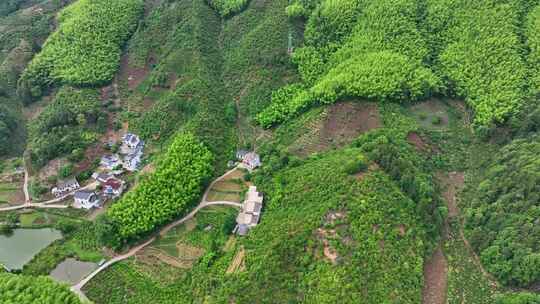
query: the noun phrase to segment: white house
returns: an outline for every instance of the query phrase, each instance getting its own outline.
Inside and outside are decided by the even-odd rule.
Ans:
[[[251,171],[261,166],[261,161],[260,157],[257,153],[253,152],[249,152],[244,150],[239,150],[236,155],[239,160],[241,161],[243,166],[247,169]]]
[[[100,201],[99,197],[97,196],[95,192],[83,191],[77,191],[74,195],[75,204],[74,205],[75,208],[91,209],[97,207],[99,207]]]
[[[114,170],[117,166],[122,165],[122,162],[119,156],[115,154],[111,155],[106,155],[101,158],[100,163],[101,166],[109,170]]]
[[[122,138],[123,144],[130,148],[130,149],[134,149],[136,148],[143,143],[140,138],[136,135],[131,133],[126,133]]]
[[[132,172],[138,170],[142,159],[144,146],[144,142],[136,134],[128,133],[123,136],[122,141],[122,145],[120,148],[120,152],[123,156],[122,166],[125,169]]]
[[[52,194],[56,197],[61,197],[67,194],[80,188],[80,186],[76,179],[72,178],[64,181],[60,181],[56,184],[58,185],[51,190]]]
[[[137,171],[139,168],[142,158],[143,153],[142,152],[142,148],[136,148],[134,152],[129,154],[128,154],[124,157],[123,164],[123,168],[130,172]]]
[[[236,219],[237,223],[235,230],[236,233],[242,236],[246,235],[250,229],[256,226],[259,222],[263,205],[263,197],[257,190],[256,186],[250,186],[240,212]]]
[[[100,173],[96,172],[92,174],[92,178],[96,180],[98,182],[102,184],[109,180],[109,179],[114,178],[114,175],[107,173]]]

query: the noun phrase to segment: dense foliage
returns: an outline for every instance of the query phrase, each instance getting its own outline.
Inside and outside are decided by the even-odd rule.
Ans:
[[[428,2],[428,31],[436,30],[440,26],[445,26],[436,35],[436,39],[441,45],[441,52],[437,59],[440,65],[442,77],[448,80],[449,87],[457,96],[464,97],[468,103],[475,111],[475,121],[479,124],[485,125],[491,122],[501,122],[518,111],[519,107],[523,104],[526,97],[526,67],[522,57],[523,47],[516,29],[518,22],[518,13],[515,6],[505,1],[457,1],[436,0]]]
[[[538,136],[525,139],[518,139],[501,149],[486,166],[485,171],[482,175],[476,191],[466,210],[466,226],[471,243],[479,252],[483,263],[488,270],[504,283],[513,285],[526,286],[540,281],[540,253],[538,249],[540,245],[540,205],[540,165],[538,157],[540,148]]]
[[[259,121],[265,128],[295,116],[315,104],[329,104],[344,98],[353,96],[379,100],[398,100],[409,101],[423,98],[437,91],[439,80],[423,63],[429,52],[427,45],[416,23],[417,13],[420,7],[417,1],[385,1],[363,2],[364,8],[356,1],[324,1],[312,14],[307,24],[305,47],[296,51],[293,57],[303,78],[306,89],[299,89],[285,99],[273,96],[271,106],[259,115]]]
[[[493,122],[501,123],[516,114],[529,97],[528,90],[530,76],[533,89],[537,90],[538,38],[538,11],[531,12],[526,23],[526,15],[536,1],[494,1],[490,0],[474,1],[431,0],[426,2],[413,0],[360,1],[350,0],[322,1],[313,9],[304,1],[297,1],[288,6],[288,14],[296,17],[308,15],[305,33],[304,46],[294,52],[293,58],[303,79],[302,85],[285,99],[273,96],[271,105],[258,116],[259,122],[265,127],[282,122],[315,105],[332,103],[345,98],[353,97],[370,98],[377,100],[402,100],[407,101],[421,99],[434,93],[441,93],[464,98],[475,111],[475,122],[479,125],[488,125]],[[523,55],[526,51],[521,39],[523,34],[527,35],[531,53],[528,60],[533,72],[527,72],[527,65]],[[521,24],[528,30],[520,30]]]
[[[12,149],[11,142],[11,138],[19,126],[19,122],[17,117],[15,113],[10,109],[6,105],[0,104],[0,155],[6,155]]]
[[[528,59],[531,81],[530,79],[530,84],[534,94],[540,94],[540,4],[528,15],[526,31],[528,46],[530,49],[530,53]]]
[[[78,85],[90,85],[106,83],[112,79],[119,66],[121,47],[137,24],[137,20],[142,12],[143,1],[139,0],[121,0],[115,1],[97,0],[80,0],[66,8],[58,15],[59,29],[49,37],[42,50],[32,61],[19,82],[19,91],[21,96],[33,99],[42,95],[43,90],[55,83]]]
[[[209,4],[217,10],[221,16],[225,17],[240,12],[248,4],[249,0],[208,0]]]
[[[232,295],[236,302],[248,304],[255,295],[263,302],[285,303],[297,300],[308,303],[357,303],[359,298],[366,303],[381,303],[387,301],[397,301],[401,303],[419,303],[421,298],[423,257],[428,240],[421,217],[416,214],[416,204],[404,194],[386,174],[379,169],[360,178],[347,176],[347,164],[362,151],[355,149],[337,151],[314,159],[298,167],[292,167],[281,171],[263,185],[267,195],[267,205],[262,224],[246,239],[246,247],[249,251],[246,273],[235,278],[222,289],[219,300],[223,301]],[[328,238],[330,246],[337,251],[338,261],[333,265],[323,256],[324,238]],[[328,219],[332,212],[341,212],[345,216],[334,221]],[[242,281],[256,288],[247,288]]]
[[[212,155],[205,146],[198,141],[192,134],[178,134],[171,144],[164,158],[158,161],[156,171],[147,179],[142,180],[137,186],[109,209],[108,213],[113,221],[117,224],[120,236],[124,239],[132,239],[153,230],[157,226],[162,225],[176,216],[187,212],[200,198],[201,192],[212,171]]]
[[[81,303],[77,295],[71,293],[68,286],[61,285],[55,282],[50,278],[44,276],[36,277],[30,276],[14,275],[6,273],[0,273],[0,302],[7,304],[45,304],[51,303],[74,304],[79,304]]]
[[[98,97],[97,91],[92,89],[75,89],[68,87],[62,87],[54,99],[43,111],[37,118],[33,120],[29,126],[29,132],[28,147],[31,152],[32,162],[39,167],[45,165],[48,161],[57,157],[72,153],[78,149],[82,149],[96,140],[98,131],[104,131],[96,126],[98,119],[102,116],[100,103]]]

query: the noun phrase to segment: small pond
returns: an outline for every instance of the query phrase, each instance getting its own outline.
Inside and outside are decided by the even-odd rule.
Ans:
[[[12,234],[6,235],[0,235],[0,262],[10,269],[22,269],[24,265],[30,261],[36,254],[54,241],[62,238],[61,232],[57,230],[49,228],[42,229],[15,229]]]
[[[88,262],[82,262],[72,258],[68,258],[58,265],[50,274],[51,277],[57,281],[70,284],[71,285],[75,284],[79,282],[98,267],[96,263]]]

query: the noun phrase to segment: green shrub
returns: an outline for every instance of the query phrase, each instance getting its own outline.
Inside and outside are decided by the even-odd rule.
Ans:
[[[305,17],[306,11],[302,4],[296,2],[286,7],[286,13],[289,18],[294,18]]]
[[[217,10],[220,15],[224,17],[227,17],[231,15],[235,14],[239,12],[245,8],[249,1],[250,0],[207,0],[210,5]]]
[[[74,168],[73,164],[68,164],[64,166],[59,170],[58,175],[61,178],[66,178],[72,175],[73,173]]]
[[[76,295],[70,291],[68,286],[57,283],[50,278],[43,276],[37,277],[31,276],[17,275],[6,273],[0,273],[0,290],[3,290],[0,294],[0,303],[20,303],[29,304],[50,303],[79,304],[81,303],[77,295]]]
[[[433,116],[431,123],[434,125],[440,125],[442,122],[442,118],[439,116],[435,116],[434,118]]]

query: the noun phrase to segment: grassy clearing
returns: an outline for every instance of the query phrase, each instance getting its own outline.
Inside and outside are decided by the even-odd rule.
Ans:
[[[447,130],[449,126],[449,107],[444,101],[438,100],[430,100],[428,101],[419,103],[412,106],[409,109],[412,117],[417,121],[418,125],[428,130]]]

